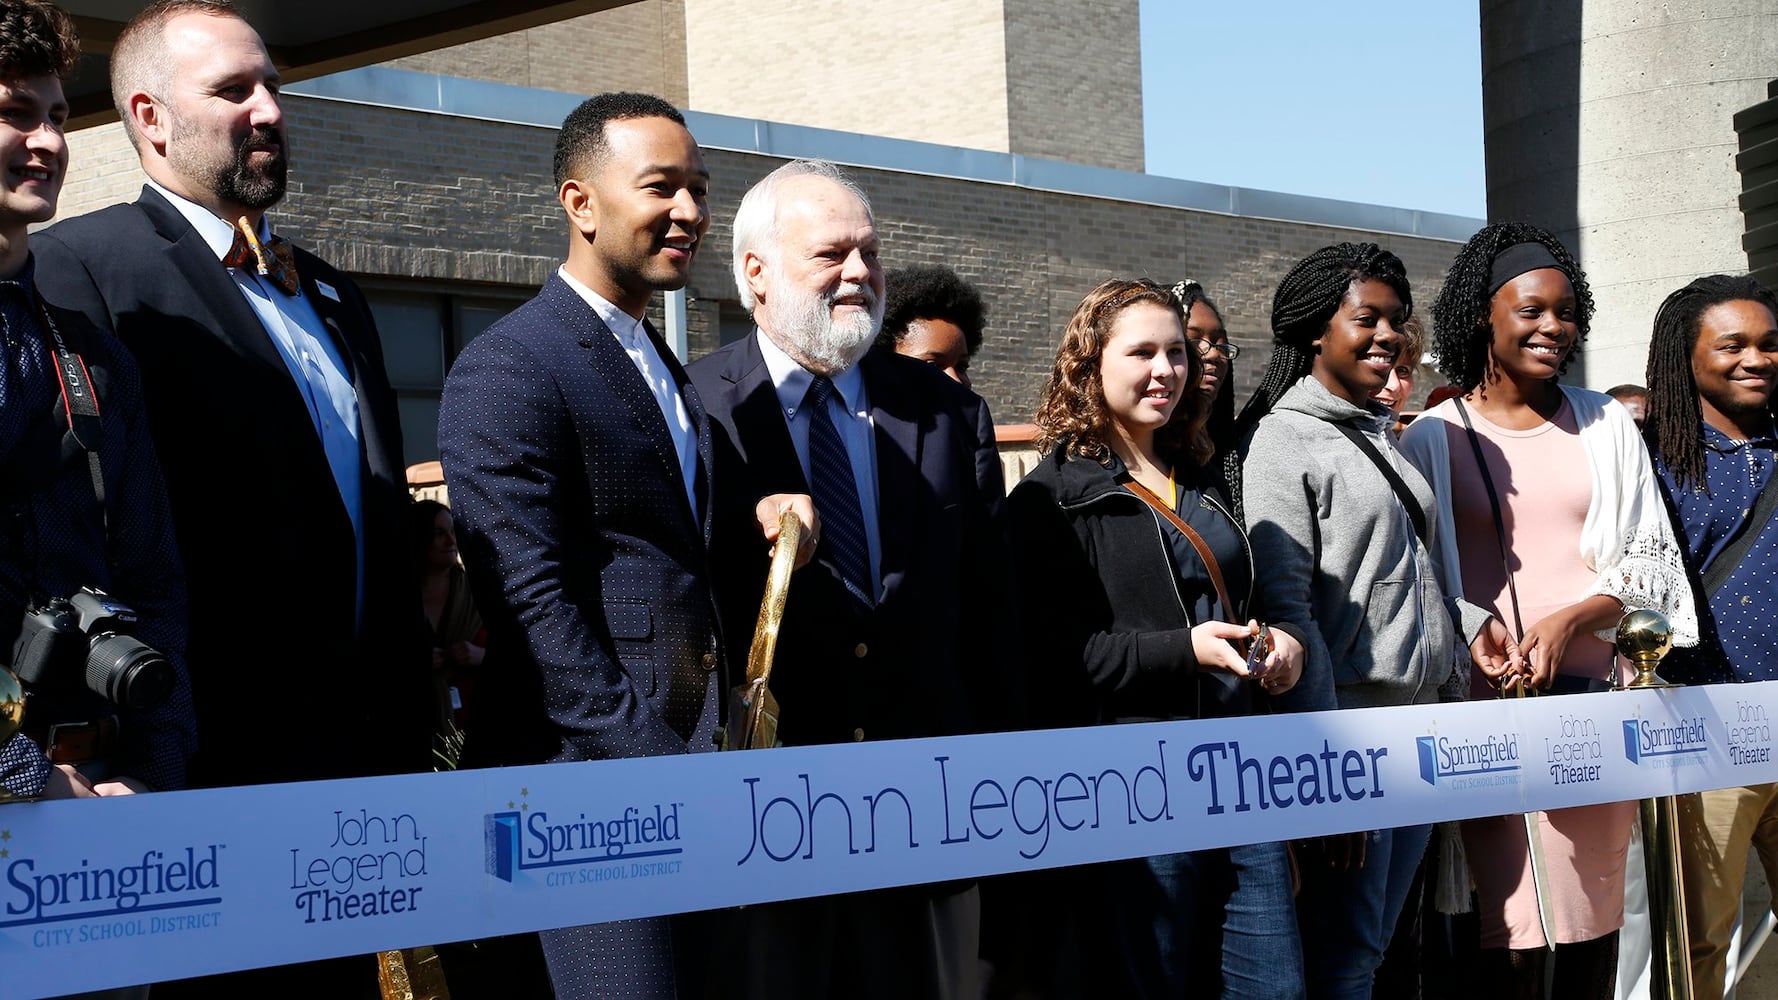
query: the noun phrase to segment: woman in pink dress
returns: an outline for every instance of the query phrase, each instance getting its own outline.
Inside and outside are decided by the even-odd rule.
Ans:
[[[1618,678],[1612,636],[1624,612],[1651,607],[1669,616],[1680,644],[1695,642],[1696,622],[1688,584],[1645,449],[1627,410],[1604,395],[1558,383],[1584,337],[1593,308],[1583,271],[1554,236],[1526,224],[1496,224],[1483,229],[1457,254],[1435,307],[1434,349],[1440,370],[1465,393],[1431,410],[1409,425],[1401,447],[1433,485],[1445,538],[1446,577],[1467,601],[1489,608],[1519,640],[1520,661],[1495,676],[1478,670],[1472,677],[1472,698],[1491,698],[1522,683],[1547,693],[1603,689]],[[1618,930],[1622,924],[1624,863],[1635,803],[1615,803],[1537,813],[1548,870],[1548,910],[1540,912],[1523,819],[1516,815],[1467,821],[1462,834],[1480,905],[1483,993],[1502,998],[1543,997],[1547,962],[1555,961],[1553,997],[1608,1000],[1614,992]],[[1575,743],[1604,753],[1609,733]],[[1556,947],[1547,949],[1546,922]]]

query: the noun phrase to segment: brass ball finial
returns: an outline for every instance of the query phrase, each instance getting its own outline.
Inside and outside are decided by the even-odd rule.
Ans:
[[[1672,626],[1665,616],[1653,610],[1638,610],[1625,615],[1619,625],[1616,635],[1616,649],[1636,666],[1637,675],[1629,687],[1663,686],[1664,682],[1655,674],[1659,663],[1672,647]]]
[[[25,706],[25,694],[18,678],[8,670],[0,669],[0,744],[4,743],[20,730],[22,725]]]

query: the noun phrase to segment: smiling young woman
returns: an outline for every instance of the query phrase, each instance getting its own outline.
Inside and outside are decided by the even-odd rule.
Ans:
[[[1518,638],[1517,655],[1474,674],[1470,695],[1479,699],[1519,684],[1566,691],[1601,686],[1618,676],[1611,636],[1624,612],[1649,607],[1669,616],[1679,645],[1695,643],[1696,617],[1680,557],[1638,429],[1625,408],[1603,395],[1558,383],[1586,333],[1593,303],[1584,275],[1567,250],[1547,232],[1525,224],[1496,224],[1477,233],[1457,255],[1435,307],[1435,351],[1441,371],[1465,393],[1417,417],[1403,436],[1402,449],[1432,484],[1444,543],[1445,579],[1465,598],[1485,607]],[[1549,865],[1546,912],[1526,871],[1529,840],[1518,816],[1465,821],[1462,835],[1480,899],[1482,970],[1491,991],[1504,996],[1541,996],[1548,956],[1544,926],[1555,929],[1554,996],[1604,1000],[1612,995],[1623,906],[1624,862],[1633,802],[1540,813],[1541,840]]]
[[[1397,451],[1390,430],[1394,414],[1369,397],[1388,382],[1404,342],[1400,328],[1412,311],[1412,293],[1401,260],[1373,243],[1326,246],[1299,262],[1279,284],[1272,306],[1273,355],[1254,397],[1244,408],[1237,430],[1247,436],[1240,488],[1266,606],[1308,637],[1303,680],[1281,705],[1294,711],[1418,704],[1462,698],[1469,659],[1456,653],[1487,621],[1480,609],[1463,608],[1461,629],[1443,598],[1427,525],[1433,492]],[[1431,828],[1424,825],[1323,839],[1300,846],[1302,888],[1296,901],[1310,997],[1370,998],[1375,973],[1409,892]]]
[[[1264,698],[1289,691],[1301,673],[1301,633],[1279,626],[1253,677],[1240,647],[1269,616],[1256,592],[1248,542],[1203,454],[1194,451],[1212,397],[1199,391],[1203,359],[1187,338],[1179,302],[1169,290],[1146,280],[1105,281],[1083,299],[1065,331],[1035,419],[1045,457],[1009,497],[1024,619],[1036,623],[1027,659],[1037,725],[1064,726],[1246,715]],[[1301,957],[1291,907],[1289,863],[1283,844],[1269,843],[1140,859],[1046,875],[1056,890],[1039,898],[1066,900],[1069,913],[1045,914],[1032,933],[1061,936],[1032,947],[1037,969],[1076,954],[1098,989],[1116,995],[1175,996],[1204,994],[1292,1000],[1302,995]],[[1063,980],[1037,975],[1040,993]],[[1071,924],[1071,913],[1093,913],[1093,918]]]

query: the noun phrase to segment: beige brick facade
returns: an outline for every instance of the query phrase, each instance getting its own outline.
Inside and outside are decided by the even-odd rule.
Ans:
[[[637,90],[655,94],[681,107],[687,106],[686,16],[684,0],[641,0],[610,10],[393,61],[388,65],[403,69],[588,95],[609,90]]]
[[[1005,0],[1009,152],[1139,172],[1145,170],[1139,9],[1135,0]]]
[[[689,105],[694,110],[1003,152],[1011,151],[1005,27],[1001,0],[923,0],[917,3],[875,3],[868,0],[775,0],[769,4],[738,0],[686,0]]]
[[[772,0],[642,0],[627,6],[394,61],[396,68],[581,94],[620,89],[655,93],[681,107],[720,114],[1141,171],[1144,167],[1138,0]]]
[[[70,164],[68,179],[58,202],[58,218],[68,218],[84,214],[114,203],[134,200],[145,179],[134,150],[128,141],[120,122],[73,131],[67,135]]]
[[[1249,389],[1262,365],[1272,288],[1292,262],[1321,245],[1347,239],[1376,239],[1406,259],[1420,303],[1429,303],[1457,245],[1450,242],[1217,214],[917,174],[865,169],[855,174],[873,198],[888,267],[928,261],[949,264],[982,288],[991,310],[987,340],[971,371],[1001,423],[1028,420],[1061,331],[1079,298],[1097,282],[1113,275],[1142,275],[1169,282],[1188,275],[1202,281],[1224,309],[1233,337],[1254,351],[1238,362],[1237,383]],[[294,153],[291,194],[273,215],[280,229],[343,269],[372,278],[420,279],[448,291],[493,286],[526,291],[542,283],[565,254],[566,234],[550,181],[551,129],[291,96],[285,101]],[[694,269],[688,314],[691,354],[697,357],[719,344],[719,313],[736,298],[729,270],[730,222],[742,192],[781,161],[761,155],[713,149],[705,153],[713,175],[711,205],[715,222]],[[142,178],[120,129],[112,127],[77,132],[64,204],[66,215],[133,198]]]

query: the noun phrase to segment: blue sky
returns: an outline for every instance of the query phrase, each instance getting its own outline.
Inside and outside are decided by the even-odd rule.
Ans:
[[[1478,7],[1474,0],[1374,0],[1362,5],[1296,0],[1140,0],[1146,166],[1150,174],[1470,216],[1485,216]]]

